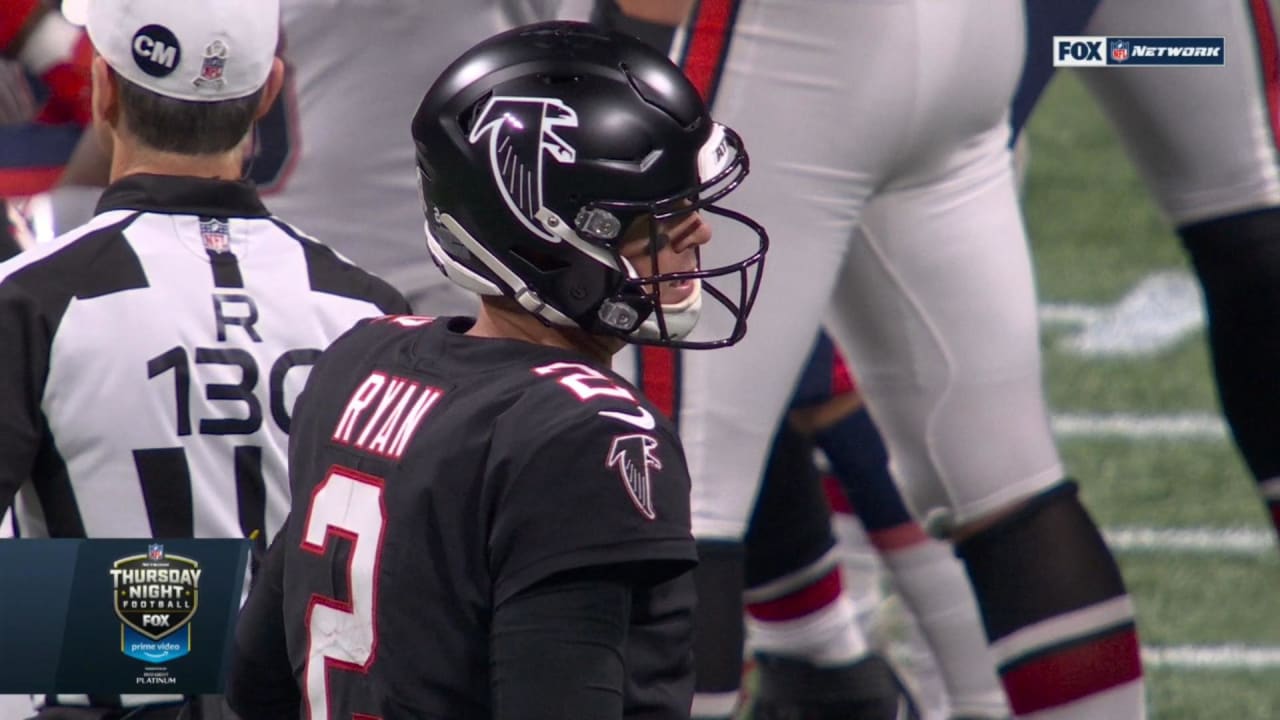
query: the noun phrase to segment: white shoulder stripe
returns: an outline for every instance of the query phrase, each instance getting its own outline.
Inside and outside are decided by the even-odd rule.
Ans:
[[[327,248],[340,260],[350,265],[361,267],[342,253],[335,247],[303,231],[291,223],[273,215],[270,218],[276,225],[299,242],[307,242]]]
[[[113,210],[95,216],[91,221],[64,234],[47,243],[38,245],[15,256],[0,264],[0,282],[15,272],[55,254],[73,244],[81,238],[120,222],[138,211],[131,210]]]

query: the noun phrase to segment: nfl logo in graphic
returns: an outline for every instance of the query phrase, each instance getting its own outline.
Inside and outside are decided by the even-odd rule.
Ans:
[[[135,554],[114,561],[108,571],[115,613],[120,623],[119,647],[123,654],[147,664],[148,669],[188,655],[191,650],[191,621],[198,609],[200,576],[204,573],[198,562],[190,558],[166,554],[163,544],[149,543],[145,554]]]
[[[226,44],[220,40],[214,40],[205,49],[200,74],[193,82],[198,88],[216,90],[221,88],[225,82],[223,75],[229,50]]]
[[[1130,42],[1123,40],[1112,40],[1110,43],[1110,54],[1112,59],[1116,62],[1124,62],[1128,60],[1130,53]]]
[[[202,239],[205,248],[209,251],[217,253],[224,253],[229,251],[229,231],[228,222],[215,218],[200,218],[199,222]]]

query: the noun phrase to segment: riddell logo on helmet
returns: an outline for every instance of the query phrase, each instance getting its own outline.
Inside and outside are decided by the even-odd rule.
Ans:
[[[548,242],[559,243],[562,238],[554,231],[566,222],[543,205],[544,159],[548,156],[562,164],[573,164],[576,160],[576,149],[557,133],[559,128],[578,128],[578,114],[562,101],[555,98],[495,96],[488,101],[470,132],[469,141],[474,145],[487,136],[489,140],[489,157],[493,178],[507,206],[526,228]]]

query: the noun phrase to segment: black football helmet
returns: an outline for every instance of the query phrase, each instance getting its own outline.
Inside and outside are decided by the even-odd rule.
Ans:
[[[768,240],[765,230],[744,214],[714,204],[738,185],[748,172],[748,156],[737,133],[713,122],[697,90],[665,56],[636,39],[588,24],[562,21],[528,25],[497,35],[472,48],[445,70],[423,99],[412,123],[430,253],[441,270],[456,283],[482,294],[508,296],[550,325],[580,327],[592,333],[618,336],[635,343],[700,348],[730,345],[745,335],[747,316],[755,299]],[[695,212],[713,213],[744,224],[751,232],[750,248],[739,261],[720,267],[665,273],[657,266],[661,221]],[[635,221],[649,217],[649,250],[655,272],[642,278],[618,251],[623,236]],[[732,314],[732,329],[726,336],[695,341],[687,338],[707,297]],[[663,305],[658,298],[661,283],[695,281],[695,291],[677,305]]]

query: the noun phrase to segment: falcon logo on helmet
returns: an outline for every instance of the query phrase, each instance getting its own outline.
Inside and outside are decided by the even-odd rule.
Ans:
[[[486,103],[469,135],[469,142],[476,144],[487,136],[489,143],[489,156],[493,177],[508,207],[531,232],[549,242],[558,244],[562,239],[556,230],[566,227],[564,221],[543,204],[543,164],[547,155],[562,164],[574,164],[577,150],[556,133],[558,128],[578,128],[578,114],[559,99],[549,98],[494,96]]]
[[[721,347],[741,340],[759,285],[768,239],[765,229],[744,213],[719,203],[747,176],[750,161],[739,135],[715,122],[695,86],[663,53],[632,37],[583,23],[560,21],[513,29],[476,46],[439,75],[421,101],[412,126],[428,248],[434,262],[449,279],[483,296],[505,296],[552,327],[573,327],[631,342],[685,348]],[[688,220],[702,242],[709,238],[711,215],[733,230],[722,235],[706,266],[697,246],[666,252],[665,232]],[[694,322],[708,314],[701,335],[693,335]]]

